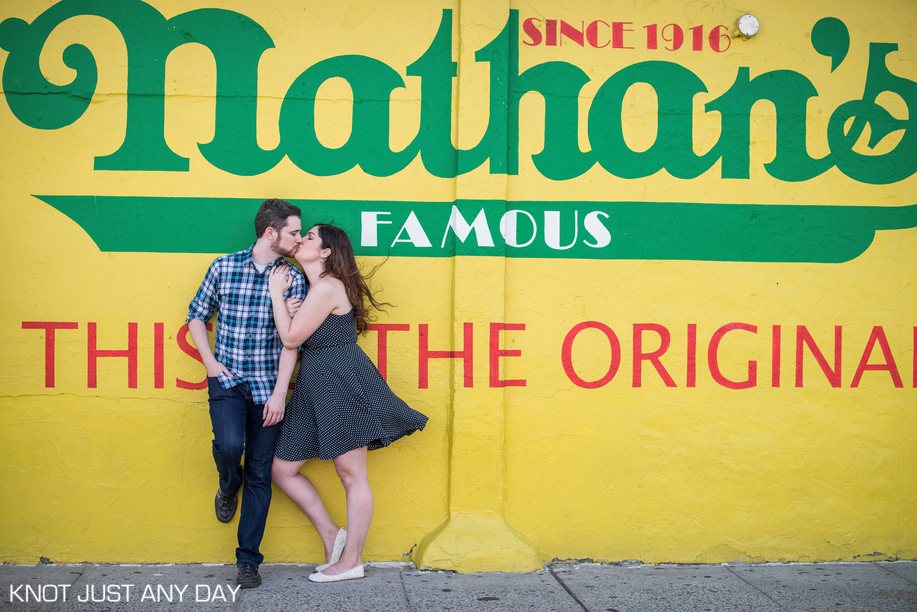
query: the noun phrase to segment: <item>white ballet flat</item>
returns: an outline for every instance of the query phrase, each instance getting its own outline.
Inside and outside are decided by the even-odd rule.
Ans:
[[[340,528],[336,536],[330,562],[316,566],[315,571],[319,572],[331,566],[339,561],[346,543],[346,531],[342,528]]]
[[[310,581],[319,583],[343,581],[354,579],[359,579],[364,577],[364,572],[363,565],[361,564],[339,575],[326,575],[319,571],[309,576]]]

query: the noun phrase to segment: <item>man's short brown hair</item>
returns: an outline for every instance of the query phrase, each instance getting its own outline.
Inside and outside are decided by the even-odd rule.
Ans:
[[[288,216],[301,217],[301,209],[281,199],[268,199],[262,203],[255,217],[255,224],[256,238],[260,238],[269,226],[279,233],[286,224]]]

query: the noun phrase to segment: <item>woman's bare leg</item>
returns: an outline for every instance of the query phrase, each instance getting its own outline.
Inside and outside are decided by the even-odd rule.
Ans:
[[[322,571],[322,574],[330,576],[340,574],[362,564],[362,554],[374,510],[374,499],[369,483],[366,461],[367,455],[367,447],[361,447],[338,457],[333,460],[337,472],[345,489],[347,509],[347,540],[340,561],[334,565]]]
[[[339,528],[333,521],[324,505],[318,492],[312,482],[299,471],[306,461],[291,462],[274,457],[272,468],[272,479],[288,496],[307,517],[321,537],[324,546],[325,562],[330,561],[334,544]]]

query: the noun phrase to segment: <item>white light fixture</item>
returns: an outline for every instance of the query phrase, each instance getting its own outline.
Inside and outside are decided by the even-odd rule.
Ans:
[[[743,14],[738,21],[738,28],[742,35],[749,37],[755,36],[759,29],[759,23],[756,17],[750,14]]]

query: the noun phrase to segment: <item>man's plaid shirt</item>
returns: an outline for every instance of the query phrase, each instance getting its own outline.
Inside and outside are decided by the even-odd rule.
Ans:
[[[277,259],[259,274],[253,263],[252,248],[218,258],[211,264],[199,289],[190,304],[187,322],[194,318],[207,322],[217,309],[216,339],[214,357],[232,373],[232,378],[220,373],[219,378],[222,388],[230,388],[246,381],[250,383],[254,403],[265,404],[273,391],[278,371],[280,353],[283,346],[275,327],[269,288],[269,275],[275,265],[285,263],[283,258]],[[306,291],[304,275],[292,266],[293,283],[284,298],[304,298]]]

